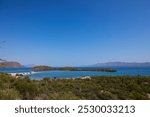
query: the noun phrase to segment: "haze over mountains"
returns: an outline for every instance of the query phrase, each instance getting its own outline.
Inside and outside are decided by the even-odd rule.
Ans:
[[[11,61],[7,61],[2,59],[0,59],[0,68],[20,68],[25,67],[23,65],[18,62]]]
[[[107,62],[105,63],[97,63],[92,65],[88,65],[88,67],[108,67],[115,66],[119,66],[122,67],[120,66],[131,67],[139,67],[146,66],[150,66],[150,62]],[[26,65],[22,65],[21,63],[14,61],[9,61],[1,59],[0,60],[0,68],[16,68],[29,67],[33,67],[37,66],[33,64]]]
[[[105,67],[109,66],[107,67],[112,66],[124,66],[131,67],[129,66],[133,67],[137,67],[140,66],[138,67],[143,66],[150,66],[150,62],[108,62],[104,63],[97,63],[90,66],[96,67],[107,66]]]
[[[23,66],[27,67],[29,67],[27,68],[38,66],[34,64],[27,64]]]

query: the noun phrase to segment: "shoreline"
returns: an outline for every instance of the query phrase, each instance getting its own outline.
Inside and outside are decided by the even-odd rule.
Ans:
[[[71,77],[43,77],[39,79],[35,79],[27,75],[29,75],[36,74],[40,72],[31,71],[33,72],[26,72],[14,73],[16,72],[12,73],[7,73],[5,74],[9,74],[14,77],[19,78],[17,77],[22,77],[23,78],[27,76],[28,77],[33,80],[33,79],[36,80],[42,80],[46,78],[47,80],[47,78],[50,79],[89,79],[89,80],[93,77],[150,77],[150,75],[103,75],[95,76],[97,75],[93,76],[87,75],[83,76]]]
[[[38,73],[39,72],[31,71],[29,72],[18,72],[6,73],[9,74],[12,76],[22,76],[34,74]]]

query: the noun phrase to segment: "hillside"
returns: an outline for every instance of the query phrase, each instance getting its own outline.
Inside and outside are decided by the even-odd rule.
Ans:
[[[53,68],[48,66],[43,66],[45,65],[41,66],[37,66],[32,68],[32,70],[45,71],[49,70],[53,70]]]
[[[75,71],[79,71],[79,69],[71,67],[65,67],[59,68],[46,66],[35,66],[37,67],[33,67],[32,70],[43,70],[41,71],[50,70],[62,70]]]
[[[56,70],[69,71],[91,71],[104,72],[116,72],[116,70],[109,68],[82,68],[70,67],[66,66],[68,67],[60,67],[60,68],[45,66],[35,66],[37,67],[33,67],[32,70],[44,71],[51,70]]]
[[[25,67],[22,65],[18,62],[8,61],[0,59],[0,68],[16,68]]]

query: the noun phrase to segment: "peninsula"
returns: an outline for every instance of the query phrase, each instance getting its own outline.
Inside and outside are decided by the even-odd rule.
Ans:
[[[115,72],[118,71],[111,68],[84,68],[70,67],[66,66],[68,67],[57,67],[43,66],[35,66],[37,67],[33,67],[32,70],[37,71],[43,71],[56,70],[70,71],[92,71],[105,72]]]

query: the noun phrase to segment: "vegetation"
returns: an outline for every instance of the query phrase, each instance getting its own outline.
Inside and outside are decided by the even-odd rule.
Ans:
[[[41,70],[43,71],[48,70],[53,70],[54,68],[53,67],[45,66],[35,66],[37,67],[33,67],[32,70],[42,71]]]
[[[48,100],[54,99],[54,100],[58,99],[58,100],[62,99],[67,100],[65,99],[71,100],[69,99],[79,100],[77,99],[85,100],[83,99],[90,100],[101,100],[105,99],[110,100],[110,99],[114,100],[119,99],[123,100],[127,99],[132,100],[130,99],[140,100],[144,99],[145,100],[150,99],[150,76],[107,76],[91,77],[91,79],[83,79],[79,78],[73,79],[55,79],[45,78],[42,80],[32,80],[28,77],[24,78],[19,77],[17,78],[13,77],[10,75],[4,73],[0,73],[0,99],[18,99],[29,100],[40,99],[38,100],[45,99],[43,100],[50,99]]]
[[[57,68],[55,69],[60,70],[73,71],[79,71],[80,69],[79,68],[69,67],[63,67],[61,68]]]
[[[42,71],[49,70],[59,70],[72,71],[95,71],[108,72],[116,72],[116,70],[109,68],[80,68],[70,67],[66,66],[68,67],[60,67],[60,68],[45,66],[35,66],[37,67],[33,67],[32,70]]]
[[[79,69],[78,68],[68,67],[63,67],[59,68],[46,66],[35,66],[37,67],[33,67],[32,70],[39,70],[37,71],[43,70],[41,71],[46,70],[63,70],[74,71],[78,71]]]
[[[111,68],[82,68],[79,70],[84,71],[95,71],[108,72],[116,72],[118,71]]]

